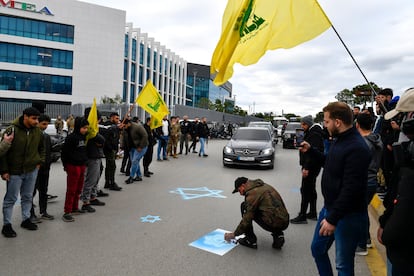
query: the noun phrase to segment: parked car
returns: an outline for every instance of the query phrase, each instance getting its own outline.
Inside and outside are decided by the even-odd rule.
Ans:
[[[274,166],[274,158],[275,152],[271,135],[267,129],[262,127],[239,127],[233,135],[231,139],[223,149],[223,165],[226,166],[236,165],[245,166],[254,166],[267,167],[273,170]]]
[[[296,134],[296,129],[301,129],[301,124],[298,122],[289,122],[286,126],[285,130],[282,136],[283,144],[283,148],[295,148]]]
[[[271,122],[263,121],[251,121],[253,122],[249,122],[248,126],[251,127],[263,127],[268,129],[271,135],[273,142],[274,145],[278,143],[277,131],[274,127]]]

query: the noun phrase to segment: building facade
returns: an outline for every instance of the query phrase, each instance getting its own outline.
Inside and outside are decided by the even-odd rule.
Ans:
[[[218,87],[213,84],[209,66],[189,63],[169,49],[157,42],[131,23],[126,23],[126,11],[119,10],[73,0],[23,0],[28,2],[9,0],[0,0],[0,121],[5,122],[12,120],[26,107],[35,106],[53,117],[58,115],[67,116],[75,110],[78,114],[80,109],[75,107],[89,107],[95,97],[98,103],[104,97],[114,98],[119,94],[123,100],[122,113],[126,112],[135,101],[147,81],[151,81],[158,90],[172,113],[175,105],[183,105],[199,107],[203,98],[213,102],[217,99],[224,101],[231,100],[231,83]],[[145,111],[137,107],[130,113],[143,119],[146,115]]]
[[[61,0],[57,1],[43,0],[8,1],[0,0],[0,107],[3,121],[11,118],[3,118],[13,113],[13,108],[21,111],[24,106],[30,106],[36,102],[43,102],[46,108],[45,112],[55,116],[59,114],[68,115],[71,105],[77,103],[92,103],[94,97],[98,102],[103,95],[111,97],[122,93],[124,32],[126,12],[118,10],[71,0]]]
[[[147,81],[151,81],[163,98],[171,113],[173,113],[173,108],[175,104],[185,105],[186,95],[187,62],[182,58],[152,38],[148,37],[148,34],[141,32],[140,28],[134,28],[132,23],[126,24],[125,37],[123,80],[123,90],[122,97],[124,102],[132,104],[135,100]],[[138,108],[131,113],[138,115],[141,119],[145,118],[145,111],[140,108]]]
[[[216,86],[213,82],[213,79],[210,73],[210,66],[191,63],[187,63],[187,90],[186,95],[187,97],[185,106],[188,106],[206,108],[207,102],[214,103],[218,100],[223,104],[227,101],[229,105],[234,105],[234,101],[232,98],[232,85],[229,81],[220,86]]]

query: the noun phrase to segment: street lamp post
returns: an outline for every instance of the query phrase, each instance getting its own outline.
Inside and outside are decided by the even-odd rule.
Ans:
[[[196,80],[197,70],[194,70],[193,73],[193,96],[192,103],[194,109],[195,106],[195,96]]]

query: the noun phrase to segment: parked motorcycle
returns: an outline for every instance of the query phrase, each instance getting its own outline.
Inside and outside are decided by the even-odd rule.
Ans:
[[[50,135],[51,141],[51,162],[57,162],[61,156],[61,150],[65,141],[65,137],[61,135]]]

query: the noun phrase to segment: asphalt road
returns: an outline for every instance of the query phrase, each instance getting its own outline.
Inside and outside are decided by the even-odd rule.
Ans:
[[[123,187],[121,192],[110,191],[110,197],[101,199],[106,202],[106,206],[96,208],[96,213],[77,216],[75,222],[68,223],[61,221],[66,187],[66,177],[60,162],[54,163],[51,170],[50,193],[58,195],[58,199],[48,205],[48,212],[56,217],[54,221],[42,221],[37,231],[28,231],[19,226],[21,221],[20,206],[16,206],[13,216],[14,226],[18,236],[13,239],[0,238],[0,275],[219,275],[317,275],[317,270],[310,252],[310,244],[316,222],[311,221],[306,225],[290,225],[285,232],[286,243],[281,251],[272,249],[272,236],[255,224],[255,231],[258,238],[258,250],[238,246],[223,256],[218,255],[189,246],[191,242],[216,229],[234,230],[240,220],[239,206],[243,198],[236,194],[232,194],[234,179],[240,176],[251,178],[260,178],[272,185],[280,192],[292,217],[296,216],[299,209],[300,193],[300,172],[297,150],[282,149],[280,143],[277,147],[275,168],[271,170],[226,168],[222,167],[221,152],[226,140],[211,140],[207,147],[208,158],[204,158],[192,153],[162,162],[154,161],[150,168],[155,174],[141,182],[128,185],[124,184],[125,176],[117,172],[115,181]],[[371,275],[363,257],[356,257],[356,275]],[[140,221],[148,215],[159,216],[160,220],[152,223]],[[1,181],[0,196],[4,196],[5,182]],[[321,196],[317,207],[321,207]],[[119,172],[120,159],[117,164]]]

